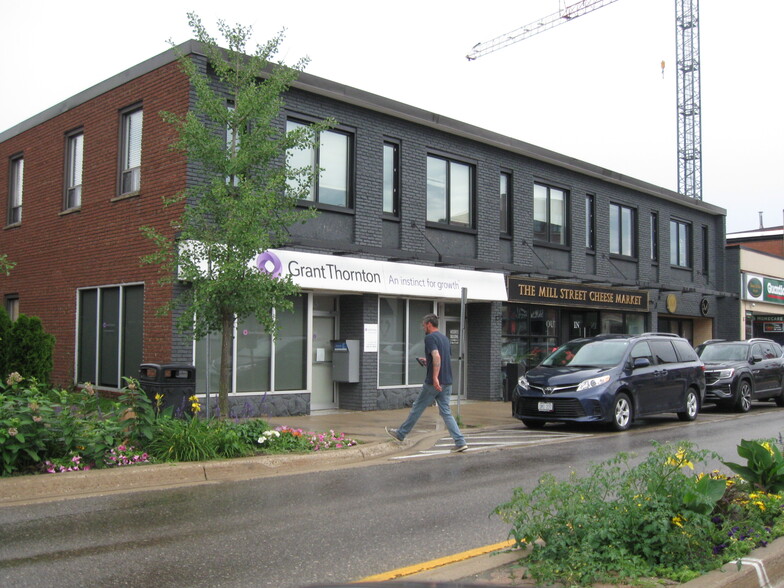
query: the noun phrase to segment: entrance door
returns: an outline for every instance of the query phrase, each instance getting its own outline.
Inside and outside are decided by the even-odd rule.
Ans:
[[[600,334],[599,320],[599,316],[598,312],[588,311],[570,311],[567,319],[568,333],[567,341],[578,338],[591,337]]]
[[[332,342],[336,337],[336,318],[333,312],[316,310],[320,308],[329,307],[324,300],[317,300],[318,297],[314,296],[313,333],[311,364],[312,368],[311,395],[311,410],[319,410],[337,408],[337,400],[336,385],[333,381],[332,364]]]
[[[450,342],[451,364],[453,379],[453,388],[452,393],[455,398],[461,391],[462,386],[462,393],[459,398],[465,399],[467,387],[464,383],[461,387],[461,383],[465,375],[460,373],[459,350],[460,352],[460,322],[459,318],[445,318],[443,321],[443,327],[442,332],[446,335]],[[463,361],[464,366],[467,362]],[[464,344],[464,353],[466,352]]]

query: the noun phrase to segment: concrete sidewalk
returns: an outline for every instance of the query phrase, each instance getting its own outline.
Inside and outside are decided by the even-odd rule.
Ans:
[[[345,449],[294,455],[275,455],[212,461],[149,465],[56,474],[47,474],[0,478],[0,507],[16,504],[92,496],[110,493],[135,491],[204,483],[212,483],[276,475],[287,475],[343,467],[396,454],[405,454],[431,445],[446,432],[436,407],[430,407],[424,412],[415,429],[402,445],[387,437],[384,426],[398,427],[408,415],[409,409],[361,412],[335,410],[294,417],[277,417],[265,419],[273,426],[284,425],[309,432],[324,433],[331,430],[360,442],[357,446]],[[507,402],[462,401],[459,405],[453,404],[453,414],[459,415],[466,429],[506,426],[523,426],[511,416],[511,405]]]

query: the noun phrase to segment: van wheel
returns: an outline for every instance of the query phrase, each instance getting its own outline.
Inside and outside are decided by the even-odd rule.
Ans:
[[[628,395],[624,393],[619,393],[615,398],[613,405],[613,411],[611,425],[612,429],[616,431],[625,431],[630,427],[632,420],[632,406]]]
[[[681,421],[693,421],[696,419],[699,412],[699,399],[696,393],[693,389],[688,389],[686,397],[686,411],[676,413],[678,417]]]
[[[750,382],[744,379],[739,383],[738,387],[737,396],[733,407],[736,412],[744,413],[749,411],[751,407],[752,388]]]
[[[547,421],[543,421],[528,419],[522,419],[522,423],[529,429],[541,429],[545,427]]]

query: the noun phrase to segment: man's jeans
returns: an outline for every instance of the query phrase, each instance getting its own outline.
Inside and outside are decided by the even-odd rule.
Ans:
[[[467,444],[458,427],[457,423],[452,415],[449,402],[451,394],[452,385],[442,386],[441,392],[438,392],[432,384],[423,384],[421,391],[416,399],[406,420],[397,430],[397,432],[401,440],[407,436],[415,425],[423,412],[435,400],[438,405],[439,411],[447,429],[458,447]]]

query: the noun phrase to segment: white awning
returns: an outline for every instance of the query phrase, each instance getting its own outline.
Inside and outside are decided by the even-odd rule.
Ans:
[[[389,295],[460,300],[462,288],[467,288],[467,300],[488,301],[507,301],[507,295],[504,274],[372,260],[343,256],[334,256],[275,249],[259,254],[253,263],[262,271],[282,276],[290,275],[295,283],[303,289],[373,293]]]

